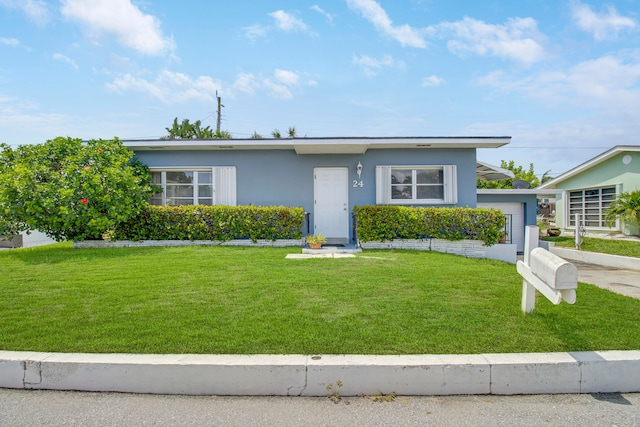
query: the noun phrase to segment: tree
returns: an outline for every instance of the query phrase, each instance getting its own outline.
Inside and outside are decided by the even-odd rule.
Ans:
[[[291,126],[293,127],[289,127],[288,132],[289,137],[291,138],[295,138],[297,135],[295,127]]]
[[[169,134],[163,138],[172,140],[179,139],[231,139],[231,134],[227,131],[222,131],[218,132],[213,130],[210,126],[202,127],[202,124],[200,120],[195,121],[194,123],[190,123],[189,119],[184,119],[179,124],[177,116],[173,122],[171,128],[165,128],[168,133]]]
[[[262,139],[263,137],[263,136],[255,131],[254,131],[253,135],[252,133],[251,139]]]
[[[278,129],[274,129],[271,133],[272,137],[278,139],[280,139],[281,138],[281,134],[279,130]]]
[[[69,240],[100,239],[103,234],[141,211],[157,188],[150,184],[150,174],[148,168],[134,158],[132,153],[116,138],[112,140],[93,140],[85,142],[79,139],[59,137],[39,145],[24,145],[14,149],[4,144],[0,145],[0,223],[11,224],[13,231],[23,231],[38,230],[57,240]]]
[[[613,201],[607,210],[605,219],[610,227],[614,225],[617,219],[627,222],[640,228],[640,190],[635,191],[621,193],[617,199]],[[638,233],[640,235],[640,229]]]
[[[481,179],[477,179],[477,188],[482,188],[505,189],[513,188],[513,180],[522,180],[529,183],[530,188],[536,188],[540,183],[534,172],[534,167],[533,163],[528,164],[530,169],[526,170],[521,166],[515,166],[515,161],[509,161],[508,164],[505,160],[501,160],[501,168],[509,170],[514,173],[514,178],[495,181],[488,181]]]
[[[232,137],[230,132],[223,130],[219,131],[216,131],[215,135],[214,133],[214,138],[217,139],[231,139]]]

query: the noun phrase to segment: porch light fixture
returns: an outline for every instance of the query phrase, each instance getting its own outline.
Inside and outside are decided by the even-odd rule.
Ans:
[[[358,178],[360,178],[362,172],[363,166],[359,161],[358,164],[356,168],[356,173],[357,171]]]

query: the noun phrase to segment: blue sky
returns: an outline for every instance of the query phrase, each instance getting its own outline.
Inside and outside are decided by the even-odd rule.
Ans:
[[[553,177],[614,146],[640,143],[640,0],[589,1],[571,0],[495,0],[486,2],[430,0],[241,0],[233,1],[113,0],[0,0],[0,141],[12,145],[40,143],[59,135],[86,138],[160,138],[176,116],[216,127],[216,90],[223,99],[222,129],[239,138],[295,127],[299,136],[513,136],[512,143],[505,148],[479,150],[478,160],[496,164],[503,158],[524,165],[534,162],[537,174],[550,170]]]

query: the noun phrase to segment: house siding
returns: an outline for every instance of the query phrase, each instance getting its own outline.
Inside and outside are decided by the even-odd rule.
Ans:
[[[314,182],[314,167],[346,167],[349,171],[349,210],[352,211],[355,205],[373,205],[376,201],[375,167],[379,165],[408,166],[457,165],[457,206],[476,207],[476,148],[452,148],[409,149],[371,149],[363,154],[318,154],[298,155],[292,150],[136,150],[136,156],[151,168],[236,166],[237,205],[277,205],[302,207],[311,214],[311,224],[313,224]],[[359,161],[363,166],[361,177],[356,174],[356,167]],[[350,185],[355,180],[364,182],[362,187]]]

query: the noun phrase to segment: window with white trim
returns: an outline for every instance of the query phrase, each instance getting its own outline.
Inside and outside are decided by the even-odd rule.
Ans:
[[[162,188],[162,193],[153,195],[150,204],[157,205],[177,206],[182,205],[236,205],[236,190],[235,167],[212,167],[214,168],[182,169],[177,168],[165,169],[151,168],[152,182]]]
[[[444,166],[376,166],[376,203],[381,204],[457,204],[457,182],[455,165],[446,165]]]
[[[616,198],[616,186],[568,191],[568,199],[569,207],[568,212],[569,216],[568,221],[569,226],[575,227],[575,215],[579,214],[586,227],[606,228],[607,224],[605,220],[607,209]]]

